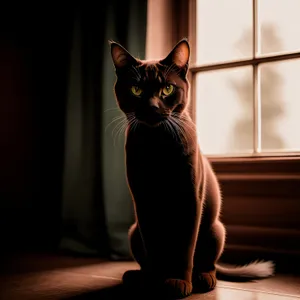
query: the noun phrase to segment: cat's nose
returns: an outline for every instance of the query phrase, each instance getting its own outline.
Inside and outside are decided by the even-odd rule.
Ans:
[[[150,110],[154,113],[158,111],[159,109],[158,105],[150,105]]]
[[[154,98],[151,98],[149,102],[149,107],[150,105],[151,110],[155,112],[158,111],[159,107],[158,99]]]

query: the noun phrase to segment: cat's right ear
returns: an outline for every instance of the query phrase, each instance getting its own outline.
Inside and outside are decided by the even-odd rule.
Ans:
[[[130,66],[131,65],[136,65],[137,63],[136,59],[122,46],[119,44],[113,41],[109,41],[109,42],[111,49],[111,54],[114,65],[116,69],[117,69]]]

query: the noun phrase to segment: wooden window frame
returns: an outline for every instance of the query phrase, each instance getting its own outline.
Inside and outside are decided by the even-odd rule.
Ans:
[[[222,257],[223,261],[236,264],[248,262],[257,259],[270,259],[276,262],[278,271],[285,271],[298,273],[300,269],[300,216],[300,175],[300,153],[260,153],[256,151],[253,156],[208,156],[221,185],[223,197],[223,206],[222,219],[227,229],[227,241],[225,250]],[[250,59],[203,66],[197,66],[193,64],[195,55],[196,45],[195,41],[196,31],[196,0],[148,0],[148,18],[146,58],[153,59],[167,55],[171,47],[183,37],[188,37],[191,47],[191,63],[189,75],[190,91],[190,111],[192,118],[196,121],[195,98],[195,76],[196,72],[249,65],[253,65],[254,90],[257,88],[257,66],[262,63],[291,59],[300,58],[300,51],[286,54],[261,56]],[[259,142],[255,136],[255,149],[259,149]],[[254,104],[257,105],[259,99],[255,99]],[[258,118],[256,108],[254,118]],[[255,124],[254,131],[259,130]]]

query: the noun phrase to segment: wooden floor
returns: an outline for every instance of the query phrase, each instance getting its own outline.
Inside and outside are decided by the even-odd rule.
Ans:
[[[2,257],[1,261],[0,276],[0,300],[24,300],[30,299],[34,300],[55,299],[102,299],[106,300],[121,299],[131,299],[133,298],[125,294],[120,283],[120,279],[123,273],[128,269],[134,269],[138,268],[136,264],[132,262],[107,262],[97,259],[75,258],[66,256],[46,255],[23,255],[22,257],[14,258]],[[236,299],[243,300],[285,300],[300,299],[300,277],[289,275],[282,275],[278,274],[274,277],[256,282],[246,283],[232,283],[219,281],[216,289],[210,293],[193,295],[185,299],[192,300],[232,300]],[[143,300],[143,297],[138,298]]]

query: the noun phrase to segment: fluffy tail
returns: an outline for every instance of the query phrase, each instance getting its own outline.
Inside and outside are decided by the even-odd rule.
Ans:
[[[226,267],[218,265],[216,266],[217,274],[217,278],[221,280],[230,281],[251,281],[257,279],[266,278],[274,275],[275,265],[270,261],[255,261],[247,265],[241,266]]]

